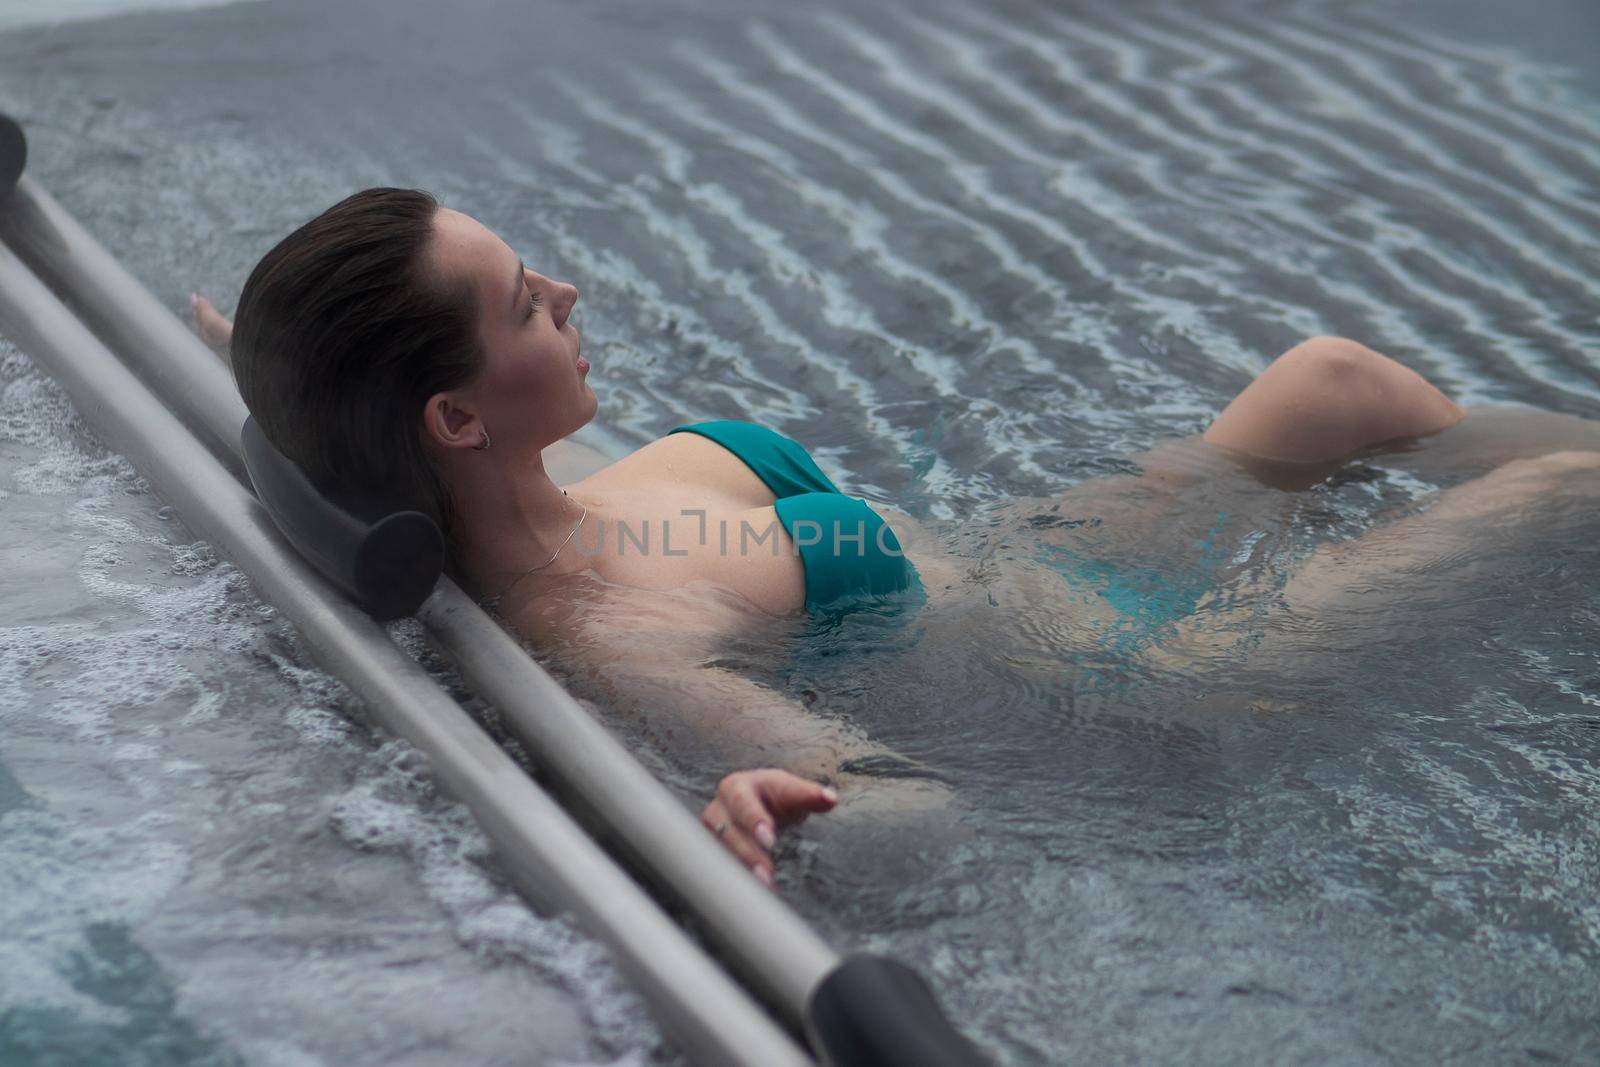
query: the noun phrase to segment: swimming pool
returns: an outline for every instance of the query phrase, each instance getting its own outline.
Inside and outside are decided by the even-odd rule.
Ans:
[[[1351,334],[1418,368],[1464,403],[1516,402],[1597,418],[1594,13],[1577,3],[1511,22],[1488,6],[1388,17],[1315,5],[1173,7],[928,5],[897,13],[690,3],[647,9],[472,3],[445,25],[419,5],[266,3],[14,31],[0,38],[0,105],[29,124],[39,179],[174,309],[194,287],[230,302],[256,256],[310,212],[363,184],[418,184],[476,215],[585,292],[581,312],[610,447],[629,447],[692,418],[754,417],[801,439],[841,484],[940,522],[1017,497],[1052,497],[1163,437],[1193,433],[1271,356],[1310,332]],[[956,812],[929,825],[819,820],[787,848],[784,893],[843,944],[894,950],[932,975],[952,1017],[1010,1064],[1139,1059],[1167,1062],[1582,1059],[1596,1054],[1595,674],[1596,561],[1583,514],[1557,509],[1532,533],[1486,550],[1471,579],[1398,608],[1286,622],[1291,669],[1273,670],[1194,647],[1187,672],[1141,668],[1131,655],[1160,625],[1072,657],[966,647],[961,615],[878,635],[869,616],[781,663],[782,680],[960,784]],[[193,544],[118,462],[81,439],[57,393],[13,354],[4,364],[4,525],[7,566],[0,802],[7,932],[4,1038],[23,1054],[50,1041],[118,1042],[154,1062],[666,1061],[658,1035],[591,946],[558,923],[532,918],[497,883],[470,824],[432,793],[412,754],[344,722],[340,695],[230,569]],[[1108,543],[1130,619],[1160,595],[1215,612],[1229,576],[1286,567],[1313,545],[1352,536],[1451,477],[1370,459],[1306,494],[1200,488],[1146,542]],[[710,777],[662,752],[660,768],[688,791]],[[778,650],[754,639],[738,654],[771,675]]]

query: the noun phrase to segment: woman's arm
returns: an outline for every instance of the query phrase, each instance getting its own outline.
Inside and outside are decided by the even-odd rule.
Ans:
[[[760,768],[726,775],[701,819],[759,877],[770,882],[772,865],[769,853],[778,829],[834,807],[841,794],[848,809],[905,812],[944,807],[949,791],[927,776],[886,779],[850,771],[852,761],[913,762],[872,741],[850,723],[820,715],[803,703],[722,665],[729,636],[772,631],[775,644],[785,639],[782,620],[769,616],[728,591],[707,585],[663,592],[612,586],[584,577],[563,590],[501,607],[502,616],[550,662],[557,664],[570,687],[608,708],[642,715],[666,743],[682,740],[712,748],[719,763]]]
[[[777,829],[833,808],[840,798],[835,789],[800,775],[830,780],[847,790],[855,807],[866,797],[879,806],[902,810],[943,805],[946,793],[937,782],[904,780],[886,783],[842,769],[847,760],[883,758],[908,763],[846,724],[816,716],[800,703],[712,662],[719,640],[759,624],[753,607],[709,600],[675,602],[667,616],[650,619],[649,593],[606,587],[581,613],[565,609],[559,598],[507,610],[514,628],[545,647],[559,646],[558,658],[610,707],[636,705],[687,725],[729,762],[782,764],[726,775],[700,817],[728,848],[770,885],[773,869],[768,855]],[[190,294],[191,309],[199,336],[227,362],[234,325],[203,296]],[[545,461],[552,473],[565,469],[574,481],[605,465],[604,457],[568,440],[546,451]]]

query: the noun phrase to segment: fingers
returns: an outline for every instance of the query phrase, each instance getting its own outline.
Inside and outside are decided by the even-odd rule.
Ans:
[[[726,847],[735,852],[752,872],[767,885],[772,886],[774,866],[768,852],[775,843],[774,818],[767,810],[759,792],[760,771],[743,771],[728,775],[719,783],[717,797],[731,821],[731,826],[722,836]]]
[[[800,823],[809,814],[830,811],[838,802],[836,790],[782,770],[770,769],[752,773],[758,775],[757,788],[764,807],[774,816],[779,827]]]
[[[231,343],[232,323],[218,312],[208,299],[196,293],[190,293],[191,311],[200,337],[208,346],[218,350],[225,349]]]
[[[776,843],[776,828],[797,823],[811,813],[829,811],[838,801],[837,793],[832,789],[779,769],[767,768],[731,773],[719,783],[716,796],[701,815],[702,821],[764,883],[772,885],[773,866],[769,853]]]
[[[732,817],[735,825],[759,843],[763,849],[770,849],[775,841],[774,817],[768,810],[755,772],[743,772],[726,777],[719,787],[718,795]]]
[[[720,797],[720,788],[718,798],[707,805],[701,816],[701,821],[737,859],[747,867],[757,878],[770,887],[773,883],[773,864],[760,843],[741,825],[737,823]]]

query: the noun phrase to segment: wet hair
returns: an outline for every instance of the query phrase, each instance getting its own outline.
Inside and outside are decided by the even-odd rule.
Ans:
[[[284,238],[261,259],[246,281],[237,311],[232,343],[233,370],[239,391],[264,435],[324,490],[428,513],[450,538],[454,515],[449,495],[423,448],[421,420],[428,396],[466,385],[486,363],[470,281],[443,277],[429,251],[438,201],[425,191],[382,187],[363,190],[337,203]]]

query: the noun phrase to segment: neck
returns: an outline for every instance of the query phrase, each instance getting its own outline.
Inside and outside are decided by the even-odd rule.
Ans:
[[[453,549],[464,570],[485,596],[496,596],[520,576],[547,563],[568,538],[583,511],[583,506],[563,493],[545,471],[541,454],[519,463],[475,452],[454,471],[451,489],[456,509]],[[547,569],[558,570],[562,564],[558,557]],[[572,551],[570,543],[560,553]]]

